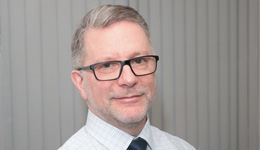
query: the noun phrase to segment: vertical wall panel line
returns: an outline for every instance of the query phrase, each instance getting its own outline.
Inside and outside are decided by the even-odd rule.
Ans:
[[[210,113],[209,106],[210,108],[209,99],[210,95],[209,94],[209,90],[210,84],[209,86],[210,81],[209,76],[210,72],[209,74],[209,4],[208,0],[206,2],[206,31],[206,54],[207,52],[206,57],[207,57],[206,60],[207,64],[206,65],[206,74],[207,72],[206,79],[206,83],[207,81],[206,85],[207,89],[206,87],[207,92],[206,93],[207,103],[206,107],[207,105],[207,113],[208,111],[207,118],[207,137],[208,135],[207,141],[208,142],[205,142],[209,144],[205,144],[208,150],[209,148],[210,150],[211,145],[210,147],[210,120],[209,122],[210,118]]]
[[[239,118],[239,104],[240,106],[239,97],[239,38],[240,34],[239,29],[239,0],[238,0],[236,4],[236,9],[237,7],[236,11],[237,17],[236,23],[237,21],[236,25],[237,23],[237,29],[236,34],[237,32],[236,41],[236,46],[237,48],[236,59],[237,57],[236,61],[237,67],[238,69],[236,71],[237,77],[236,81],[237,85],[236,90],[237,104],[236,108],[237,108],[236,110],[237,118]],[[237,127],[236,131],[237,135],[236,141],[237,145],[236,146],[238,149],[239,150],[239,140],[240,136],[239,129],[239,119],[236,120]]]
[[[250,111],[249,105],[250,107],[249,102],[249,98],[250,98],[249,94],[249,90],[250,84],[249,86],[250,81],[249,76],[249,63],[250,65],[249,61],[250,57],[249,59],[249,47],[250,49],[249,44],[250,35],[249,32],[250,34],[249,30],[250,32],[249,27],[249,8],[250,10],[249,5],[249,0],[247,0],[246,12],[247,14],[246,13],[247,17],[246,16],[247,20],[247,28],[246,26],[247,30],[246,28],[247,40],[246,46],[247,50],[247,69],[246,67],[247,71],[247,82],[246,86],[247,92],[246,99],[247,97],[247,129],[248,127],[247,131],[250,132],[249,123],[250,120],[248,119],[250,118],[249,113],[250,115],[249,109]],[[249,138],[247,138],[247,147],[248,145],[247,149],[249,149],[250,145],[249,147],[250,140],[249,142]],[[248,137],[250,136],[248,132]]]
[[[173,134],[176,134],[176,80],[175,82],[176,74],[175,65],[174,63],[172,68],[173,74],[173,96],[174,94],[173,99],[173,106],[174,104],[173,109],[174,109],[173,113],[174,111],[173,118],[174,118],[173,121],[174,121],[173,123],[174,127],[173,125],[173,132],[174,130]],[[175,14],[173,10],[172,12],[172,16],[173,20],[172,18],[173,23],[172,21],[173,27],[172,26],[173,30],[173,34],[172,32],[173,36],[172,34],[173,40],[173,50],[172,57],[174,60],[175,56],[175,52],[176,54],[175,50],[176,52],[175,45],[176,38],[175,34],[176,30],[175,32]],[[172,8],[174,8],[175,0],[173,0],[172,4]]]
[[[185,66],[184,71],[184,106],[185,104],[184,109],[185,107],[184,114],[185,112],[184,117],[185,123],[184,130],[185,134],[184,132],[184,138],[186,141],[188,135],[187,130],[188,132],[187,125],[187,121],[188,123],[187,116],[188,116],[187,113],[188,113],[187,106],[187,26],[186,22],[187,17],[186,8],[187,7],[186,0],[183,0],[183,15],[184,17],[183,22],[184,26],[183,30],[184,28],[183,34],[184,32],[184,39],[183,37],[184,43],[184,58],[183,63],[184,61],[184,68]]]
[[[199,118],[199,102],[198,98],[199,100],[198,90],[199,92],[198,87],[199,87],[198,84],[199,77],[198,72],[198,63],[199,65],[198,60],[198,0],[196,0],[195,5],[195,18],[196,16],[195,21],[195,43],[196,47],[195,45],[196,57],[195,55],[196,59],[195,58],[196,62],[196,67],[195,72],[196,76],[195,79],[196,79],[195,83],[196,87],[195,91],[196,95],[196,121],[197,119],[196,124],[196,134],[197,132],[196,137],[196,141],[195,139],[196,143],[195,148],[198,148],[199,146],[199,120],[198,122]]]
[[[162,127],[164,130],[165,125],[164,124],[163,110],[164,104],[164,95],[162,93],[161,91],[160,96],[162,98],[161,103],[162,103],[161,108],[161,119],[162,117],[161,122]],[[163,22],[162,19],[163,21],[162,17],[163,19],[162,12],[162,2],[160,2],[159,5],[160,5],[159,8],[160,9],[159,13],[160,17],[159,19],[161,23]],[[162,35],[163,33],[162,24],[160,24],[160,33],[159,35],[162,42],[163,40],[163,35]],[[160,48],[159,53],[160,56],[164,56],[162,55],[163,51],[163,47],[162,44],[160,44]],[[164,65],[162,60],[160,64],[161,68],[160,66],[161,70],[161,76],[163,76],[164,70],[163,72],[163,68],[162,66]],[[164,91],[163,80],[165,79],[161,79],[160,86],[162,91]]]
[[[220,97],[221,99],[220,93],[221,95],[220,82],[221,71],[220,62],[220,11],[219,13],[220,9],[220,0],[217,0],[217,71],[218,69],[217,76],[217,102],[218,100],[217,104],[218,104],[217,108],[218,112],[217,111],[218,115],[217,119],[218,125],[217,124],[218,132],[218,149],[220,149],[220,145],[222,144],[221,141],[221,134],[220,130],[221,118],[220,110],[221,104],[220,104],[221,102]]]
[[[73,131],[76,131],[76,126],[75,122],[76,124],[76,120],[75,105],[75,90],[72,90],[72,100],[71,98],[72,102],[73,116],[72,114],[73,118]],[[72,4],[73,6],[72,0],[70,0],[70,10],[71,14],[70,12],[70,17],[69,17],[71,21],[70,22],[71,29],[70,32],[70,36],[72,40],[73,32],[73,19],[74,21],[73,17],[72,13],[73,15],[73,8]],[[71,87],[73,87],[70,89],[74,89],[74,85],[75,84],[71,83]],[[74,69],[72,65],[71,66],[71,70],[72,70]]]
[[[147,3],[148,9],[147,10],[147,14],[148,14],[146,22],[150,25],[148,26],[151,26],[151,18],[150,20],[151,14],[150,16],[151,12],[150,5],[150,0],[148,0]],[[150,29],[150,28],[149,27],[149,29]],[[150,32],[151,32],[151,31],[150,30]]]
[[[58,68],[56,69],[57,73],[57,83],[58,87],[57,85],[58,90],[57,88],[58,94],[57,93],[58,97],[58,109],[59,109],[58,111],[59,115],[58,113],[59,123],[59,145],[63,144],[62,143],[62,126],[61,121],[62,123],[61,116],[61,90],[60,85],[61,87],[60,76],[60,68]],[[60,45],[59,40],[58,32],[59,30],[59,24],[58,19],[59,21],[58,11],[59,9],[57,0],[55,0],[56,10],[55,9],[56,21],[56,43],[57,41],[56,48],[56,53],[57,57],[56,60],[57,66],[60,66],[60,59],[59,56],[60,58],[59,50],[60,48],[59,43]]]
[[[230,31],[231,26],[230,19],[231,10],[230,6],[231,8],[230,0],[228,0],[227,3],[228,6],[227,7],[228,11],[227,9],[228,14],[227,21],[227,28],[228,32],[227,35],[228,43],[227,41],[228,45],[228,51],[227,53],[228,57],[227,55],[228,60],[229,60],[227,65],[228,69],[228,85],[227,83],[228,87],[228,109],[229,107],[228,112],[228,140],[229,138],[228,145],[228,149],[231,150],[231,72],[230,74],[231,70],[231,29]]]
[[[86,11],[88,7],[87,0],[84,1],[85,11]],[[101,4],[101,1],[99,0],[99,4]]]
[[[14,111],[13,107],[14,103],[13,96],[13,89],[12,87],[13,83],[11,67],[12,67],[12,56],[11,58],[12,51],[11,53],[12,49],[11,40],[12,39],[11,34],[11,28],[10,24],[11,26],[10,15],[11,12],[10,7],[10,2],[11,1],[7,0],[8,10],[7,9],[8,14],[7,12],[8,18],[7,16],[8,20],[8,32],[9,34],[8,39],[9,55],[10,59],[9,57],[10,68],[8,69],[9,71],[10,79],[9,83],[10,83],[10,111],[9,110],[11,118],[10,124],[11,128],[11,136],[10,134],[11,138],[9,139],[13,140],[11,142],[12,144],[10,146],[11,149],[14,150],[14,118],[13,109]],[[8,145],[7,147],[9,147]]]
[[[164,95],[160,91],[157,95],[159,94],[161,104],[160,107],[160,118],[161,116],[160,122],[161,128],[164,129],[163,110],[163,105]],[[157,51],[159,56],[162,56],[162,47],[163,49],[162,44],[162,39],[163,35],[162,30],[162,24],[159,24],[159,28],[158,26],[159,32],[159,39],[157,40],[160,40],[159,44],[157,45],[159,49],[157,50],[155,51]],[[160,22],[162,22],[162,7],[161,7],[162,5],[160,1],[159,4],[158,9],[159,17]],[[161,61],[160,66],[160,71],[159,75],[162,76],[163,74],[163,61]],[[156,85],[160,85],[161,91],[164,91],[163,90],[163,79],[158,80],[161,81]],[[150,7],[152,6],[150,5],[149,5]],[[157,75],[158,77],[158,72]]]
[[[140,11],[140,5],[138,1],[139,0],[136,0],[137,8],[136,8],[139,13]]]
[[[258,48],[258,70],[259,68],[258,72],[258,99],[257,99],[259,103],[258,106],[258,117],[260,113],[260,91],[259,87],[260,83],[260,76],[259,78],[260,71],[259,67],[260,65],[260,55],[259,51],[260,45],[260,37],[259,39],[260,32],[259,28],[260,24],[260,0],[258,2],[258,13],[257,11],[258,15],[258,19],[257,17],[258,21],[258,31],[257,29],[258,37],[257,35],[258,41],[258,46],[257,44]],[[260,118],[258,121],[258,139],[260,138]],[[257,146],[260,147],[260,143],[258,140],[258,144]]]
[[[45,130],[44,123],[45,125],[44,112],[44,96],[43,92],[44,94],[43,78],[43,42],[42,44],[43,38],[43,30],[42,23],[43,25],[42,18],[42,0],[39,0],[39,6],[40,10],[39,10],[40,26],[40,51],[41,55],[40,60],[41,58],[40,62],[41,62],[40,66],[41,74],[41,86],[40,84],[41,90],[41,96],[40,94],[41,100],[41,111],[42,127],[42,131],[43,147],[42,149],[47,149],[45,148],[46,143],[45,138],[46,137],[45,134]]]
[[[248,26],[248,13],[248,5],[247,1],[240,0],[239,3],[239,34],[238,39],[239,37],[239,43],[238,43],[240,47],[238,47],[239,51],[238,50],[239,56],[238,60],[239,68],[239,79],[238,83],[239,91],[239,98],[238,96],[239,102],[239,110],[240,108],[239,115],[239,148],[242,149],[248,149],[248,98],[248,73],[245,71],[248,71],[248,56],[245,55],[248,55]]]
[[[29,64],[25,63],[25,70],[26,70],[25,72],[26,76],[25,74],[26,86],[25,84],[26,92],[26,108],[27,106],[26,112],[27,118],[26,116],[27,120],[27,137],[26,135],[27,141],[26,139],[27,143],[27,149],[30,150],[30,129],[29,131],[30,127],[30,120],[29,115],[30,111],[28,95],[29,95],[28,92],[29,92],[28,85],[28,65]],[[23,0],[24,14],[25,23],[24,27],[24,31],[25,35],[24,33],[25,50],[24,59],[27,60],[28,60],[28,54],[27,37],[27,22],[26,9],[27,11],[26,6],[26,0]]]

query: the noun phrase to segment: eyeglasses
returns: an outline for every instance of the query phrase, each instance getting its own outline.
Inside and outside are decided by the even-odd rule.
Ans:
[[[131,69],[131,70],[135,76],[143,76],[147,75],[152,74],[156,71],[157,65],[157,61],[159,60],[159,56],[153,55],[148,55],[144,56],[138,57],[123,61],[107,61],[98,63],[83,67],[77,68],[77,70],[92,70],[94,74],[96,79],[100,81],[104,81],[115,80],[119,78],[122,72],[124,64],[125,65],[129,65]]]

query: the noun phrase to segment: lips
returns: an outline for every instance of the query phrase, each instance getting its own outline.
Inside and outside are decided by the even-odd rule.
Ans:
[[[137,101],[144,95],[142,94],[140,95],[134,95],[126,96],[116,97],[113,99],[127,102],[132,102]]]
[[[134,95],[132,96],[120,97],[114,99],[129,99],[133,98],[140,97],[140,95]]]

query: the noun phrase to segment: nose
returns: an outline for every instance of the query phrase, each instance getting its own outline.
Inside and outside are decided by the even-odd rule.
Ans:
[[[129,65],[124,65],[122,69],[122,71],[120,77],[118,79],[118,84],[121,86],[125,86],[130,87],[134,86],[137,82],[138,78],[137,80],[137,76],[135,76],[131,69]]]

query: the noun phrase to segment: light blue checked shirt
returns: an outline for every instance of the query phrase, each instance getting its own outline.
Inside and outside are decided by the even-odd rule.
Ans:
[[[133,139],[137,137],[134,137],[123,131],[107,123],[100,119],[88,110],[88,118],[85,126],[83,127],[76,133],[61,147],[57,150],[126,150],[130,144]],[[146,140],[148,144],[147,150],[196,150],[190,144],[183,140],[179,138],[162,131],[155,127],[150,125],[149,119],[145,125],[143,129],[138,137],[140,137]]]

